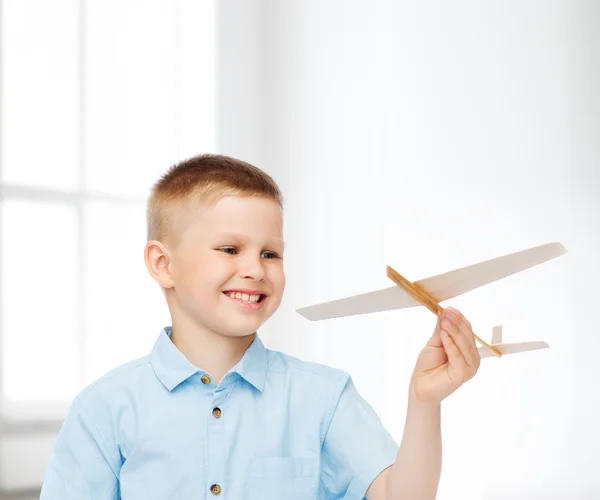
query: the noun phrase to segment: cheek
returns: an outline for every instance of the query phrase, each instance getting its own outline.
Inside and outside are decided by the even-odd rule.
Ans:
[[[233,272],[232,266],[224,259],[220,259],[209,255],[203,256],[198,260],[190,261],[179,269],[177,275],[177,280],[187,292],[194,295],[205,294],[208,289],[217,289],[230,279]]]
[[[274,286],[280,293],[284,290],[286,282],[285,275],[282,267],[277,267],[279,268],[274,268],[270,274],[269,279]]]

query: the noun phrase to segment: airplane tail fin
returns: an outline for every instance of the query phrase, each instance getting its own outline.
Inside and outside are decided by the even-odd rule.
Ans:
[[[502,325],[499,325],[492,328],[492,335],[491,344],[500,351],[503,355],[519,353],[548,348],[550,347],[545,341],[534,341],[514,343],[502,343]],[[480,346],[478,350],[481,358],[494,357],[495,353],[485,346]]]
[[[501,344],[502,342],[502,325],[498,325],[493,327],[492,332],[491,343],[492,345],[497,344]]]

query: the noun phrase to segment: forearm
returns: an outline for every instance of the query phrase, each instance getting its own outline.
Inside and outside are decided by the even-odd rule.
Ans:
[[[432,500],[436,498],[441,472],[442,453],[441,434],[441,409],[440,404],[421,403],[410,397],[403,437],[395,462],[391,468],[388,485],[389,489],[387,497],[390,500]]]

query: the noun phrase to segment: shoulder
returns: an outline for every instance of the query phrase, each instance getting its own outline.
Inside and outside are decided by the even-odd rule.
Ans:
[[[292,355],[283,352],[268,349],[268,371],[272,373],[287,373],[289,375],[302,378],[317,380],[322,383],[331,384],[337,384],[345,380],[350,376],[348,372],[340,368],[312,361],[308,361]]]
[[[61,431],[62,440],[65,444],[70,441],[93,439],[109,458],[114,471],[119,465],[116,449],[120,444],[129,443],[137,428],[137,417],[140,413],[140,396],[148,387],[153,385],[150,378],[153,372],[149,357],[147,356],[123,364],[112,369],[78,392],[72,400]]]
[[[340,368],[313,361],[306,360],[278,351],[268,350],[268,360],[267,377],[282,379],[290,392],[296,393],[298,397],[308,399],[321,406],[327,401],[334,406],[351,379],[351,375],[346,371]]]
[[[111,406],[120,406],[134,395],[140,387],[145,386],[155,377],[150,360],[150,356],[144,356],[122,364],[113,368],[79,391],[75,399],[80,404],[90,412],[94,412],[102,407]]]

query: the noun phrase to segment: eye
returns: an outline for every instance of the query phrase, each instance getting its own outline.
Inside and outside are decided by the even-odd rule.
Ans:
[[[231,254],[231,255],[235,254],[236,250],[234,247],[225,247],[220,249],[225,253]]]

